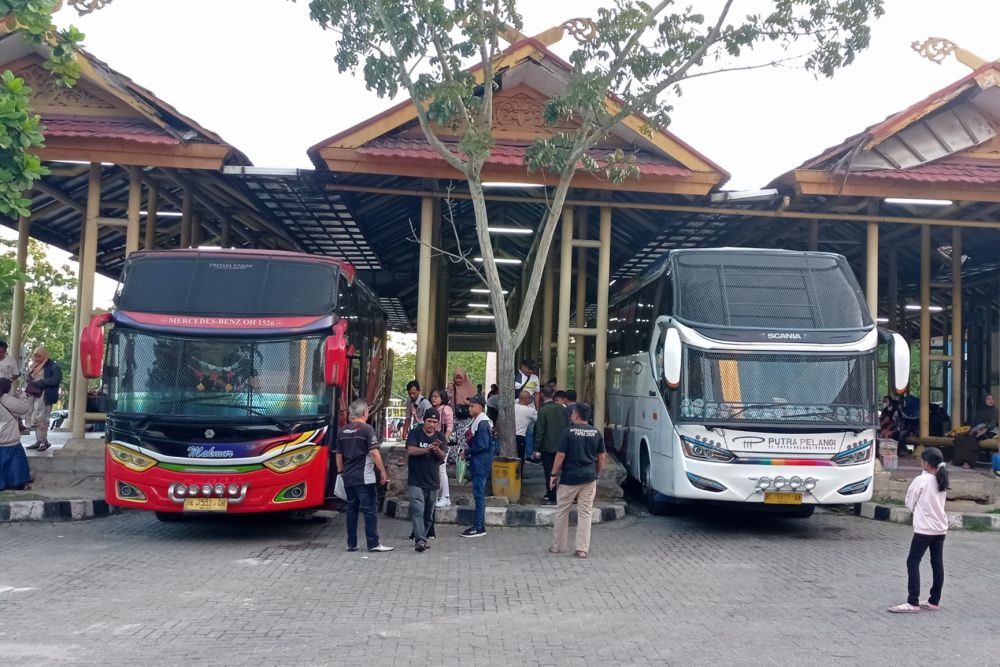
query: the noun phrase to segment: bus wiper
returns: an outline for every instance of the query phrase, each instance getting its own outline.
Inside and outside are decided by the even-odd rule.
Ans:
[[[203,404],[216,407],[237,409],[241,410],[245,410],[250,414],[264,418],[268,420],[273,424],[281,428],[286,431],[291,431],[292,425],[286,422],[264,412],[258,410],[248,405],[237,404],[233,403],[229,404],[222,404],[214,402],[204,402]],[[199,403],[191,401],[187,401],[197,406]]]
[[[729,419],[733,419],[744,413],[747,409],[765,409],[772,408],[776,406],[784,406],[784,403],[755,403],[753,404],[746,404],[738,410],[729,414]]]

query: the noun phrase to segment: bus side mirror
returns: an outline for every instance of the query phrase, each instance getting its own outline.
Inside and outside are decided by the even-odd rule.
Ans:
[[[81,370],[85,378],[90,379],[100,378],[103,370],[105,340],[103,326],[112,320],[112,316],[106,313],[93,316],[80,335],[79,348]]]
[[[909,383],[910,357],[910,347],[900,334],[892,332],[889,338],[890,375],[895,393],[899,395],[904,394]]]
[[[671,389],[675,389],[680,386],[682,358],[682,347],[678,332],[673,328],[668,328],[665,332],[664,346],[663,351],[663,366],[664,380]]]
[[[341,319],[333,326],[334,333],[326,338],[325,345],[324,368],[324,378],[327,385],[343,388],[346,383],[346,377],[348,364],[345,333],[348,321]]]

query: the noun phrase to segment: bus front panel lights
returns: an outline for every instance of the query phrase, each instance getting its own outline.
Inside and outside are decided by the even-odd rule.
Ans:
[[[216,496],[221,497],[226,493],[226,486],[221,483],[217,483],[214,488],[214,492]]]
[[[240,495],[240,486],[234,483],[228,486],[228,494],[231,498]]]
[[[757,482],[757,489],[760,491],[764,491],[769,488],[770,488],[771,484],[771,479],[768,477],[760,477]]]
[[[213,489],[212,485],[205,483],[201,488],[203,495],[207,497],[211,496]]]
[[[785,486],[787,482],[786,478],[780,475],[775,477],[773,483],[775,488],[779,490]]]
[[[717,481],[687,472],[686,475],[692,485],[698,489],[711,492],[718,493],[726,490],[726,487]]]
[[[799,489],[802,485],[802,479],[797,476],[793,476],[788,482],[791,489],[795,490]]]
[[[199,495],[200,487],[196,484],[191,484],[188,488],[188,496],[195,497]]]
[[[872,476],[862,480],[845,486],[838,490],[839,495],[854,495],[865,492],[872,480]]]
[[[817,482],[816,478],[808,477],[803,481],[803,488],[807,491],[812,491],[816,486]]]

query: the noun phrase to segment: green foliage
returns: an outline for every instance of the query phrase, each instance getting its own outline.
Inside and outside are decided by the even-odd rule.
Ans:
[[[49,173],[33,151],[44,146],[40,117],[30,111],[31,89],[8,69],[0,78],[0,213],[12,218],[30,216],[30,200],[23,196],[35,181]],[[52,14],[61,3],[57,0],[0,0],[0,17],[6,17],[7,29],[17,29],[27,41],[37,45],[48,45],[52,52],[43,67],[53,74],[60,84],[69,87],[74,86],[80,76],[80,68],[75,55],[84,37],[75,27],[58,31],[51,19]]]
[[[47,259],[44,245],[32,239],[29,243],[27,276],[22,337],[24,348],[30,350],[40,345],[46,345],[52,358],[64,369],[64,388],[68,388],[69,374],[68,369],[72,368],[74,347],[73,334],[74,329],[76,277],[68,265],[54,266]],[[12,287],[0,290],[0,331],[6,336],[11,330],[11,316],[13,291]],[[5,266],[9,264],[16,268],[15,254],[12,241],[1,241],[0,246],[7,248],[0,256],[0,265]],[[11,350],[21,364],[26,363],[21,350]]]
[[[484,383],[486,374],[486,352],[448,352],[446,384],[451,385],[451,374],[455,368],[464,368],[473,385]],[[393,367],[393,379],[392,396],[401,398],[406,396],[406,384],[415,378],[415,353],[396,354]],[[428,395],[433,387],[425,389]]]
[[[406,395],[406,384],[415,378],[415,353],[409,353],[407,354],[397,354],[394,356],[392,380],[392,396],[396,398],[404,398]]]

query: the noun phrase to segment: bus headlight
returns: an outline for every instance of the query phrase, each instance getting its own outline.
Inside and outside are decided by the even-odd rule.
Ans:
[[[815,478],[807,477],[804,481],[803,485],[805,490],[810,491],[816,488],[817,481]]]
[[[868,462],[871,459],[874,448],[874,441],[869,439],[856,443],[843,452],[839,453],[833,457],[833,461],[836,465],[841,466],[856,465]]]
[[[721,443],[717,443],[711,440],[708,441],[688,436],[681,436],[681,442],[685,453],[688,458],[710,461],[721,462],[731,462],[736,458],[733,453],[723,447]]]
[[[109,443],[107,446],[112,458],[118,463],[131,470],[138,472],[143,472],[157,465],[156,460],[125,447],[118,445]]]
[[[321,448],[320,446],[312,446],[299,449],[292,452],[283,454],[277,457],[264,461],[264,465],[275,472],[282,473],[290,472],[314,459]]]
[[[771,479],[768,477],[762,477],[757,480],[757,488],[761,490],[767,490],[771,485]]]

